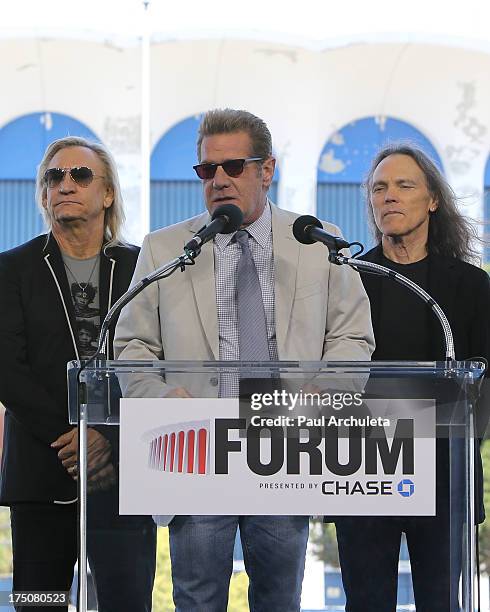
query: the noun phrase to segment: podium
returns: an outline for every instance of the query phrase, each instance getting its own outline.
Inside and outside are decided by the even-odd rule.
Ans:
[[[241,362],[99,361],[87,365],[75,362],[68,363],[69,421],[80,430],[79,487],[79,610],[86,610],[86,517],[91,495],[87,494],[86,427],[96,427],[110,438],[117,467],[121,514],[161,514],[163,524],[176,514],[294,514],[326,517],[331,522],[343,516],[434,516],[436,511],[449,513],[451,590],[465,612],[475,610],[477,571],[475,523],[481,518],[481,471],[478,446],[486,420],[479,396],[485,364],[478,362]],[[180,389],[186,389],[190,398],[168,398]]]

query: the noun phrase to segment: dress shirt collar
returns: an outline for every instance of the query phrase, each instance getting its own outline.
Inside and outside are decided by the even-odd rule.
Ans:
[[[267,200],[264,210],[259,218],[245,228],[249,233],[262,248],[266,250],[272,227],[272,217],[269,200]],[[229,234],[217,234],[214,240],[221,252],[230,244],[236,232]]]

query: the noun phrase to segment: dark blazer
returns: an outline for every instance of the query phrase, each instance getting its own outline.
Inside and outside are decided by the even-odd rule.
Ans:
[[[66,367],[67,362],[78,358],[75,340],[75,316],[69,286],[59,248],[52,235],[42,235],[18,247],[0,254],[0,400],[6,407],[0,489],[0,503],[6,505],[16,502],[35,501],[73,500],[77,497],[76,483],[66,472],[50,444],[62,434],[71,429],[68,421]],[[111,306],[128,288],[134,269],[139,249],[133,246],[105,248],[101,255],[99,280],[101,321],[107,312],[110,298]],[[107,346],[112,347],[112,332]]]
[[[482,269],[457,259],[433,255],[429,255],[428,292],[442,308],[450,323],[454,338],[456,360],[470,360],[481,356],[490,362],[490,280],[488,274]],[[384,282],[393,282],[371,274],[361,273],[361,277],[371,303],[371,313],[375,339],[379,338],[383,333],[381,314],[382,291]],[[426,360],[444,360],[445,356],[443,332],[435,315],[430,317],[430,348]],[[476,456],[477,520],[482,521],[484,517],[483,502],[483,475],[480,455]],[[482,437],[488,419],[486,415],[488,402],[484,392],[477,416],[478,437]],[[378,245],[359,259],[382,264],[382,247]],[[375,350],[372,360],[383,360],[384,356]],[[403,325],[410,325],[410,321],[405,321]]]

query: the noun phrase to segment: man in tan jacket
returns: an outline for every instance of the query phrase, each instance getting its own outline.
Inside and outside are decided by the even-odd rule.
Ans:
[[[253,360],[242,348],[239,286],[244,274],[240,269],[242,258],[249,257],[260,289],[261,311],[247,331],[253,336],[262,317],[266,355],[255,360],[369,360],[374,347],[368,300],[357,273],[348,268],[330,265],[322,245],[304,246],[294,239],[291,228],[297,215],[277,208],[267,198],[275,167],[269,130],[262,120],[248,112],[226,109],[207,112],[200,126],[196,172],[203,182],[203,191],[208,213],[150,234],[145,239],[134,276],[133,283],[176,256],[221,204],[235,204],[243,213],[242,232],[217,235],[213,241],[205,245],[194,266],[150,286],[123,310],[116,330],[115,349],[119,359],[218,360]],[[308,528],[308,516],[179,516],[172,519],[169,526],[175,604],[179,612],[226,610],[236,531],[239,525],[246,568],[250,578],[249,603],[252,611],[283,612],[299,610]],[[237,391],[226,387],[215,378],[182,384],[155,376],[133,386],[131,394],[149,397],[233,396]],[[338,235],[339,229],[327,224],[325,229]]]

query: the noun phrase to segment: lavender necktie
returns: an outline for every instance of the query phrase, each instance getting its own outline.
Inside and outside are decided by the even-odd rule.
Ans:
[[[270,360],[265,312],[258,275],[249,245],[249,233],[245,230],[240,230],[236,232],[236,241],[240,245],[242,253],[237,268],[237,280],[236,293],[238,320],[239,350],[241,361],[266,361]]]

